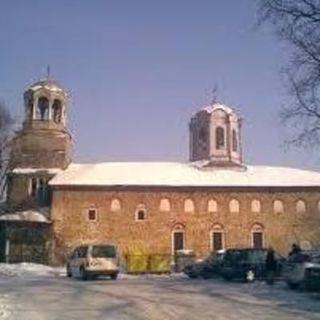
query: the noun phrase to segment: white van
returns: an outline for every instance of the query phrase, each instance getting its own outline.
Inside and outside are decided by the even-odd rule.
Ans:
[[[83,280],[90,279],[102,275],[109,275],[114,281],[117,277],[119,272],[119,261],[118,256],[117,249],[114,245],[106,244],[95,244],[93,245],[85,245],[77,247],[73,252],[67,262],[66,268],[66,272],[68,277],[79,277]]]

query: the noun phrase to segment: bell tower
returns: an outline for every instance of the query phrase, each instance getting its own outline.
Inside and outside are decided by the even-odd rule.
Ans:
[[[190,161],[202,161],[205,166],[226,167],[243,167],[241,136],[241,120],[235,112],[230,108],[224,105],[217,103],[211,105],[202,109],[194,115],[191,119],[189,127],[190,133]]]
[[[17,204],[26,202],[41,205],[47,205],[49,200],[48,188],[47,183],[57,172],[66,168],[71,161],[71,152],[72,140],[67,128],[67,114],[69,103],[69,97],[65,89],[56,81],[50,79],[46,79],[35,83],[27,88],[24,94],[24,104],[25,116],[21,130],[17,132],[15,137],[12,141],[9,163],[9,167],[7,197],[8,202]]]

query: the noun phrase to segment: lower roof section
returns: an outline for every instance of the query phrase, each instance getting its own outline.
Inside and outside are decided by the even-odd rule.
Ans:
[[[284,167],[262,166],[249,166],[240,168],[236,167],[224,168],[204,166],[200,163],[157,162],[104,162],[106,163],[86,164],[70,164],[67,169],[57,174],[50,182],[53,187],[62,186],[66,187],[79,186],[103,186],[107,187],[118,186],[143,186],[166,187],[320,187],[320,172],[310,171]]]
[[[2,212],[0,212],[0,222],[2,221],[6,221],[27,222],[47,223],[51,223],[51,222],[49,218],[49,208],[32,208],[28,209],[14,210],[9,210]]]

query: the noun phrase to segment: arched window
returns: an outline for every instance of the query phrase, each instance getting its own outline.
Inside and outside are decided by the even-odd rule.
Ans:
[[[254,224],[251,230],[251,244],[253,248],[260,249],[264,247],[264,229],[262,225],[258,224]]]
[[[210,247],[212,251],[216,251],[221,250],[225,248],[225,235],[224,230],[222,226],[218,224],[217,224],[213,226],[211,231],[210,234]]]
[[[216,200],[212,199],[211,198],[208,202],[208,212],[209,212],[213,213],[218,211],[218,205]]]
[[[233,152],[237,152],[238,148],[238,143],[237,134],[235,129],[233,129],[232,132],[232,150]]]
[[[283,213],[284,211],[284,206],[282,201],[280,200],[275,200],[273,204],[274,213]]]
[[[119,199],[112,199],[111,203],[110,208],[112,212],[116,212],[121,210],[121,203]]]
[[[135,214],[135,220],[137,221],[141,221],[146,220],[147,213],[145,205],[141,204],[139,206],[138,204]]]
[[[45,97],[40,97],[38,101],[37,115],[36,118],[42,120],[48,120],[49,116],[49,100]]]
[[[261,202],[259,200],[255,199],[253,201],[252,199],[251,206],[251,211],[254,213],[260,213],[261,211]]]
[[[239,213],[240,209],[240,204],[238,200],[234,199],[232,199],[229,203],[229,211],[232,213]]]
[[[171,209],[171,207],[169,199],[164,198],[160,200],[160,205],[159,207],[160,211],[167,212],[169,212]]]
[[[217,150],[222,149],[225,147],[225,132],[223,128],[221,127],[217,127],[215,133],[216,131],[216,148]]]
[[[61,122],[62,114],[62,105],[60,100],[55,99],[53,105],[52,104],[53,118],[54,122],[58,123]]]
[[[184,211],[187,212],[194,212],[195,208],[194,209],[194,204],[193,200],[189,199],[186,199],[184,202]]]
[[[300,199],[300,201],[299,199],[296,203],[296,212],[298,213],[302,213],[306,212],[306,205],[305,201],[304,201]]]

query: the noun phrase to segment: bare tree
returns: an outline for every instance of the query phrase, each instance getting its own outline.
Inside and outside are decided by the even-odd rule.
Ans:
[[[3,199],[3,194],[5,189],[6,173],[7,173],[9,149],[9,143],[12,132],[13,125],[14,123],[13,119],[10,114],[3,101],[0,101],[0,200]]]
[[[293,130],[292,137],[287,141],[300,147],[310,147],[317,146],[320,141],[320,0],[259,0],[259,22],[268,22],[272,24],[280,38],[288,43],[292,50],[289,50],[288,63],[284,71],[288,81],[289,92],[292,99],[283,109],[281,113],[281,117],[284,122],[292,125]]]

